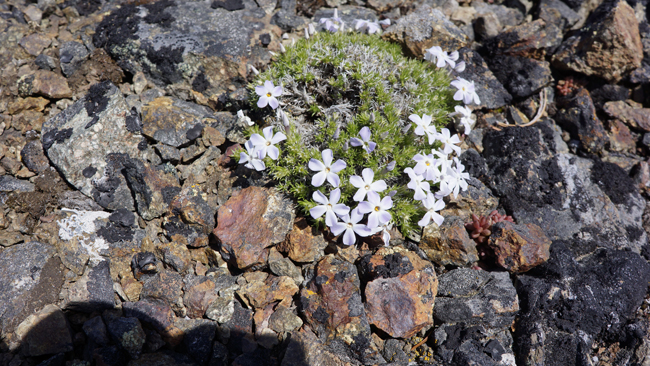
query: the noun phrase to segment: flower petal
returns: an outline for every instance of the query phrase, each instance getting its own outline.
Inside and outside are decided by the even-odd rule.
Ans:
[[[266,95],[265,88],[264,86],[256,86],[255,89],[256,94],[258,94],[260,96],[264,96]]]
[[[418,220],[418,225],[422,227],[424,227],[428,225],[431,220],[431,213],[427,212],[419,222]]]
[[[315,219],[316,219],[322,216],[327,210],[327,209],[325,206],[321,205],[317,206],[316,206],[311,209],[310,210],[310,215]]]
[[[269,100],[269,105],[270,105],[272,109],[276,109],[279,105],[279,104],[276,98],[274,97],[270,97]]]
[[[283,93],[283,89],[282,86],[276,86],[271,92],[273,97],[275,97],[279,96]]]
[[[331,210],[327,210],[326,215],[325,213],[326,219],[325,217],[326,225],[329,227],[331,227],[337,223],[338,221],[336,214],[332,211]]]
[[[312,158],[309,162],[308,165],[309,169],[313,171],[322,171],[325,169],[325,165],[322,162]]]
[[[365,184],[362,178],[361,177],[356,175],[352,175],[349,179],[349,181],[354,187],[358,188],[362,188]]]
[[[331,166],[331,165],[333,158],[333,153],[331,149],[326,149],[322,151],[322,156],[324,165],[327,166]]]
[[[357,224],[359,225],[353,225],[353,228],[354,232],[363,237],[366,237],[372,235],[372,230],[370,229],[365,225]]]
[[[367,226],[371,229],[375,228],[379,226],[379,218],[378,213],[373,211],[368,217],[368,224]]]
[[[361,140],[357,138],[351,138],[350,141],[350,145],[352,145],[354,147],[362,146],[363,144],[362,140]]]
[[[264,95],[262,96],[261,96],[257,103],[257,105],[259,108],[263,108],[267,106],[269,98],[265,95]]]
[[[329,200],[328,199],[322,192],[318,191],[314,191],[312,195],[313,200],[323,205],[325,205],[329,204]]]
[[[343,204],[337,204],[333,206],[333,211],[340,217],[344,217],[349,215],[350,209],[349,207]]]
[[[371,134],[371,133],[370,129],[366,126],[365,126],[360,130],[359,134],[361,137],[363,141],[369,141]]]
[[[370,187],[371,189],[372,190],[376,192],[381,192],[387,189],[387,185],[384,180],[379,180],[377,181],[372,183]]]
[[[267,155],[273,160],[277,160],[279,156],[279,150],[277,147],[273,146],[269,146],[267,150]]]
[[[376,147],[377,144],[374,142],[370,141],[369,143],[368,141],[368,147],[367,151],[368,153],[372,153]]]
[[[327,172],[326,171],[322,171],[319,173],[315,174],[312,178],[311,184],[315,187],[319,187],[322,186],[327,176]]]
[[[272,91],[274,87],[274,85],[272,81],[268,80],[264,82],[265,92],[268,93]]]
[[[340,179],[336,173],[330,172],[331,173],[327,173],[327,181],[334,187],[339,187],[340,183]],[[321,174],[326,172],[321,172],[323,173],[318,173]]]
[[[271,140],[272,144],[276,144],[287,139],[286,135],[281,132],[279,132],[275,134]]]
[[[356,240],[356,236],[353,230],[351,229],[347,229],[343,237],[343,242],[344,244],[349,246],[355,244]]]
[[[266,141],[265,142],[269,141],[272,139],[273,135],[273,128],[274,127],[270,126],[263,129],[263,134]]]
[[[386,210],[387,210],[393,207],[393,202],[391,197],[389,196],[385,196],[381,201],[380,205],[379,205],[381,209]],[[378,197],[380,196],[378,195],[377,195]]]
[[[370,184],[373,182],[374,176],[374,171],[370,168],[364,168],[362,172],[363,179],[365,184]]]
[[[359,189],[358,189],[358,190],[353,197],[353,200],[359,202],[363,201],[365,197],[367,192],[364,187]]]
[[[337,203],[340,199],[341,195],[341,193],[340,189],[337,188],[337,189],[331,191],[329,195],[329,203],[333,205]]]
[[[365,214],[373,211],[374,207],[370,202],[364,201],[362,203],[361,201],[357,207],[360,213]]]
[[[382,225],[388,223],[392,218],[391,214],[389,212],[385,211],[381,211],[378,216],[379,218],[380,225]]]
[[[337,173],[342,170],[346,168],[347,164],[342,160],[338,159],[334,164],[332,164],[330,168],[333,173]]]
[[[330,227],[330,229],[333,235],[337,236],[341,234],[343,231],[347,229],[347,225],[345,223],[339,222]]]

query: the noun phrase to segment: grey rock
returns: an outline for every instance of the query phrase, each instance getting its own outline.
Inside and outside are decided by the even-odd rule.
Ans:
[[[442,322],[451,324],[462,323],[469,325],[483,325],[490,328],[499,329],[506,329],[511,325],[519,309],[519,303],[515,289],[507,272],[486,272],[479,270],[461,268],[446,273],[439,277],[440,286],[434,309],[434,317]],[[460,284],[449,284],[453,281]]]
[[[354,19],[361,19],[375,21],[378,19],[375,11],[364,7],[347,5],[338,7],[338,15],[342,20],[346,27],[354,27]],[[334,14],[334,9],[321,8],[315,12],[312,21],[318,24],[321,18],[331,18]]]
[[[632,71],[629,77],[629,82],[636,84],[645,84],[650,83],[650,64],[647,63],[643,63],[642,66]]]
[[[85,312],[91,312],[106,309],[114,308],[114,299],[113,282],[110,275],[110,266],[108,261],[102,261],[93,267],[86,267],[86,270],[81,278],[69,285],[64,301],[64,309],[68,309]]]
[[[290,332],[300,328],[303,324],[302,319],[295,314],[290,310],[285,307],[280,306],[270,317],[269,320],[269,327],[277,333]]]
[[[121,172],[125,161],[132,157],[139,157],[146,160],[146,156],[156,156],[151,148],[142,151],[138,148],[143,136],[128,130],[125,116],[130,116],[128,107],[121,92],[110,82],[106,81],[92,86],[86,96],[43,124],[41,140],[46,155],[70,183],[87,196],[91,197],[103,207],[110,209],[126,208],[130,210],[134,209],[132,194]]]
[[[188,320],[180,319],[174,324],[184,331],[183,346],[186,353],[190,355],[198,364],[205,365],[210,358],[212,350],[212,343],[215,338],[217,329],[217,323],[207,319],[192,319]],[[182,323],[184,326],[180,326]]]
[[[382,351],[382,355],[387,362],[391,362],[395,364],[409,364],[409,357],[404,350],[405,342],[397,339],[389,339],[384,343],[384,347]]]
[[[142,130],[144,135],[158,142],[178,148],[189,143],[197,138],[201,136],[201,132],[206,122],[217,120],[214,114],[209,108],[197,104],[170,97],[159,97],[142,107]]]
[[[182,277],[178,273],[171,271],[162,271],[145,280],[143,286],[140,296],[141,299],[147,299],[156,302],[161,302],[170,306],[176,311],[180,311],[183,307],[182,298],[182,292],[183,284]]]
[[[228,339],[227,344],[229,352],[235,354],[242,354],[242,347],[249,341],[244,338],[253,334],[253,313],[251,310],[243,308],[239,301],[234,301],[234,309],[232,317],[218,329],[218,336],[222,339]]]
[[[59,59],[62,71],[64,75],[68,77],[71,76],[88,57],[89,55],[88,49],[82,44],[74,41],[70,41],[65,43],[60,47],[59,54],[60,54]]]
[[[554,118],[558,125],[570,133],[571,137],[581,142],[581,148],[591,153],[599,153],[603,151],[607,142],[607,137],[604,126],[596,113],[595,107],[589,93],[586,89],[582,88],[567,97],[557,99],[556,103],[559,109]]]
[[[103,321],[101,316],[97,316],[84,322],[83,326],[83,330],[89,340],[93,342],[98,345],[106,345],[110,342],[108,335],[106,327]]]
[[[58,204],[63,208],[88,211],[100,211],[104,209],[95,202],[95,201],[78,191],[67,191],[58,197]]]
[[[497,331],[481,326],[468,326],[461,324],[452,325],[444,324],[435,330],[436,354],[445,364],[450,363],[490,365],[515,365],[515,358],[512,349],[513,340],[509,330]]]
[[[35,188],[34,184],[26,180],[21,180],[8,175],[0,176],[0,192],[34,192]]]
[[[41,69],[47,70],[50,71],[56,68],[56,63],[55,59],[50,56],[43,54],[39,54],[34,61],[37,66]]]
[[[38,174],[44,172],[50,168],[49,160],[47,158],[44,154],[41,142],[37,140],[34,140],[29,142],[25,145],[21,151],[21,158],[22,162],[29,170]]]
[[[539,5],[536,14],[537,17],[544,20],[547,24],[560,23],[556,25],[565,30],[570,28],[580,20],[580,16],[576,12],[563,2],[559,0],[542,0]]]
[[[33,357],[61,353],[69,352],[73,349],[71,332],[65,316],[61,309],[55,305],[49,304],[41,310],[25,319],[16,330],[17,335],[23,340],[22,351],[25,355]]]
[[[503,85],[495,76],[478,52],[466,48],[462,48],[458,51],[460,55],[459,60],[465,61],[466,65],[466,69],[458,75],[464,79],[474,81],[476,91],[479,96],[481,102],[481,106],[490,109],[495,109],[509,104],[512,98],[509,92],[505,89]]]
[[[273,260],[269,259],[269,267],[272,273],[278,276],[286,276],[290,277],[294,280],[297,285],[304,281],[300,268],[295,265],[289,258],[282,258],[277,260]]]
[[[536,93],[552,81],[553,79],[551,75],[550,64],[545,61],[539,61],[529,58],[503,55],[492,58],[488,62],[489,66],[496,77],[514,97],[524,98]]]
[[[302,26],[308,23],[308,19],[304,17],[296,15],[294,11],[290,11],[283,8],[276,12],[271,20],[271,23],[278,26],[284,31],[289,32]]]
[[[137,359],[140,355],[146,339],[147,338],[138,318],[126,318],[118,317],[107,321],[107,328],[110,335],[114,342],[128,353],[132,358]]]
[[[485,13],[477,16],[474,22],[474,30],[476,39],[480,41],[494,37],[500,33],[502,26],[497,17],[494,13]]]
[[[55,248],[48,244],[32,241],[6,248],[0,252],[0,323],[3,337],[7,337],[14,329],[19,324],[29,315],[37,311],[46,305],[58,302],[58,293],[63,283],[63,271],[60,260],[54,256],[56,252]]]
[[[212,355],[210,360],[207,366],[227,366],[228,355],[229,355],[227,347],[223,344],[219,342],[214,342],[213,346]]]
[[[181,158],[180,150],[174,147],[160,143],[154,146],[156,150],[161,157],[164,162],[169,162],[173,164],[177,164]]]

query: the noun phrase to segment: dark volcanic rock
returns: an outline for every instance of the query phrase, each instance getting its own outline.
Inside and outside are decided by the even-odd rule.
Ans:
[[[557,27],[548,27],[543,20],[539,19],[532,22],[513,27],[501,33],[497,36],[485,42],[482,51],[486,54],[492,56],[500,54],[541,59],[548,53],[551,53],[560,43],[562,39],[562,34]]]
[[[510,103],[512,97],[497,78],[495,76],[481,56],[476,52],[467,48],[462,48],[458,51],[460,55],[459,60],[465,61],[466,65],[465,70],[458,75],[467,80],[473,80],[476,87],[476,91],[479,96],[482,106],[489,109],[494,109],[502,107]]]
[[[328,340],[327,344],[340,353],[340,357],[350,357],[366,364],[380,363],[382,359],[372,340],[370,327],[362,301],[360,291],[360,282],[356,267],[350,263],[336,258],[331,254],[318,261],[313,279],[300,292],[301,309],[308,323],[319,337]]]
[[[65,309],[69,309],[86,312],[91,312],[104,309],[113,308],[114,304],[114,297],[113,282],[110,275],[110,266],[108,261],[102,261],[93,267],[88,266],[83,276],[76,281],[68,288],[65,300]]]
[[[47,170],[50,166],[49,161],[45,155],[42,146],[41,142],[37,140],[34,140],[29,142],[25,145],[21,151],[21,159],[24,165],[31,171],[35,173],[41,173]]]
[[[145,340],[145,334],[140,322],[137,318],[126,318],[118,317],[118,318],[107,320],[107,329],[113,340],[133,358],[136,359],[140,357]]]
[[[515,56],[501,55],[493,58],[489,60],[489,66],[496,77],[514,97],[524,98],[536,93],[541,89],[550,83],[553,79],[551,75],[550,64],[545,61],[538,61],[533,59]]]
[[[193,72],[186,73],[187,70],[201,70],[212,87],[207,91],[208,95],[228,92],[230,86],[241,87],[246,85],[246,64],[250,63],[259,66],[266,64],[271,57],[261,45],[252,43],[259,33],[272,33],[279,37],[279,29],[269,24],[270,18],[261,7],[247,8],[228,6],[234,2],[224,1],[225,6],[215,6],[209,1],[191,2],[167,0],[139,6],[125,5],[106,16],[98,26],[93,39],[94,46],[104,48],[128,71],[134,74],[139,71],[144,71],[148,79],[161,86],[186,80],[189,85]]]
[[[77,70],[81,63],[87,59],[89,55],[88,49],[82,44],[74,41],[64,43],[60,48],[59,53],[60,66],[62,71],[65,76],[69,77]]]
[[[562,99],[558,101],[558,107],[561,108],[555,115],[556,122],[571,134],[573,138],[577,139],[581,142],[584,149],[592,153],[599,153],[604,149],[607,138],[604,127],[597,115],[589,93],[586,89],[582,88],[572,96]]]
[[[65,316],[58,306],[50,304],[35,314],[29,316],[15,332],[20,333],[25,329],[29,329],[27,333],[23,335],[23,339],[22,352],[27,356],[39,356],[51,354],[70,352],[73,348],[71,332]]]
[[[607,249],[600,249],[593,254],[576,262],[563,241],[556,241],[551,248],[551,258],[546,264],[535,269],[529,275],[520,275],[517,279],[517,288],[521,301],[520,319],[516,327],[515,342],[519,362],[535,364],[542,361],[546,365],[561,365],[572,364],[579,359],[590,358],[592,344],[599,341],[610,342],[618,340],[625,332],[625,325],[643,300],[650,280],[650,264],[636,253]]]

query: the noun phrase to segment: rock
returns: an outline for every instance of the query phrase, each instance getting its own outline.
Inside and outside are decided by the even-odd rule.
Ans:
[[[478,52],[473,51],[467,48],[462,48],[458,51],[460,55],[459,59],[466,62],[466,69],[458,75],[464,79],[474,81],[476,90],[481,102],[481,106],[490,109],[494,109],[502,107],[510,103],[512,97],[497,78],[494,75]]]
[[[206,95],[217,95],[246,86],[247,64],[262,66],[269,62],[270,56],[263,46],[253,42],[261,33],[273,33],[277,39],[280,35],[280,29],[269,24],[271,16],[259,7],[235,7],[239,10],[231,11],[218,6],[211,7],[212,2],[194,2],[178,4],[171,1],[166,1],[138,6],[132,5],[122,7],[105,16],[97,28],[93,40],[94,47],[103,48],[130,73],[144,72],[148,80],[162,87],[168,84],[185,82],[189,87],[189,80],[201,70],[211,87],[202,93]],[[274,44],[271,50],[276,50],[278,46]],[[214,19],[222,19],[222,22],[214,22]]]
[[[59,300],[58,294],[64,281],[63,269],[60,260],[55,256],[56,252],[55,248],[47,244],[33,241],[5,248],[0,253],[0,319],[2,330],[2,336],[13,349],[18,346],[10,335],[19,324],[28,316],[33,314],[47,305],[55,303]]]
[[[479,15],[484,14],[494,14],[497,18],[500,24],[504,27],[513,27],[521,24],[524,20],[524,15],[520,10],[510,5],[498,4],[484,2],[471,5],[474,7]]]
[[[369,322],[392,337],[397,338],[409,338],[422,330],[427,330],[433,326],[432,312],[438,287],[437,279],[433,266],[428,262],[420,258],[413,252],[397,247],[381,248],[373,255],[362,258],[361,265],[369,280],[365,288],[366,309]]]
[[[496,77],[514,97],[523,98],[528,97],[536,93],[553,81],[549,63],[545,61],[539,61],[529,58],[519,57],[515,56],[501,55],[490,59],[489,64],[490,68]]]
[[[27,110],[34,110],[38,112],[42,112],[46,106],[51,102],[43,97],[28,97],[26,98],[19,98],[13,102],[7,105],[7,110],[10,114],[14,115]]]
[[[302,319],[295,314],[290,310],[285,307],[279,306],[273,313],[270,317],[268,322],[271,329],[278,333],[291,332],[300,328],[303,324]]]
[[[301,310],[307,322],[320,338],[329,340],[325,343],[337,352],[339,357],[356,359],[365,364],[381,362],[381,357],[372,340],[370,327],[362,301],[360,293],[360,282],[356,267],[350,263],[336,258],[332,255],[327,255],[320,260],[316,266],[313,279],[300,291]]]
[[[124,316],[131,318],[135,318],[152,326],[169,345],[174,346],[179,344],[183,337],[183,331],[174,324],[174,314],[172,310],[168,305],[153,301],[143,300],[136,302],[127,302],[123,303]]]
[[[158,245],[155,252],[165,265],[182,274],[186,274],[191,268],[191,255],[187,247],[187,242],[178,243],[180,242],[170,242],[170,243]]]
[[[264,264],[268,256],[268,247],[282,242],[292,226],[295,214],[289,201],[273,189],[267,189],[256,187],[249,187],[234,195],[223,205],[218,209],[217,226],[213,232],[222,245],[222,254],[240,269],[246,269],[256,265]],[[257,230],[249,230],[253,226]]]
[[[515,365],[515,357],[512,351],[512,344],[513,342],[510,330],[498,331],[480,326],[467,326],[463,324],[454,324],[452,325],[444,324],[436,329],[435,333],[436,355],[442,362],[447,363],[458,362],[464,364],[497,365]]]
[[[403,5],[405,1],[403,0],[369,0],[367,3],[368,6],[373,9],[380,13],[386,12],[394,8],[397,8]]]
[[[21,151],[21,160],[26,167],[31,171],[37,173],[42,173],[50,168],[49,160],[47,158],[44,154],[41,142],[37,140],[28,142]]]
[[[633,153],[636,149],[636,145],[638,140],[638,135],[631,132],[627,125],[618,120],[609,121],[609,151],[626,152]]]
[[[466,35],[449,20],[438,10],[425,5],[420,7],[414,12],[404,17],[398,19],[396,23],[385,30],[382,37],[385,40],[396,42],[402,45],[411,54],[415,57],[420,58],[424,56],[425,50],[433,46],[440,46],[443,50],[448,52],[455,51],[467,45],[468,40]]]
[[[364,19],[374,21],[378,20],[377,16],[375,11],[366,7],[350,5],[346,5],[342,6],[329,6],[331,9],[319,7],[314,13],[311,21],[318,24],[321,18],[331,18],[334,14],[334,8],[338,8],[338,14],[347,27],[349,26],[354,27],[354,19]],[[322,29],[322,26],[318,26],[316,30]]]
[[[489,238],[488,245],[493,250],[498,264],[507,270],[512,273],[520,273],[525,272],[536,266],[541,264],[548,260],[550,254],[549,250],[551,242],[542,231],[539,226],[531,224],[518,225],[505,221],[492,225],[492,233]]]
[[[128,185],[135,196],[138,214],[145,220],[151,220],[161,216],[168,211],[169,205],[176,193],[180,191],[180,184],[174,167],[168,164],[153,166],[145,161],[137,159],[124,160],[124,168],[123,173]]]
[[[430,260],[442,266],[450,265],[459,266],[467,266],[478,261],[478,253],[476,247],[476,243],[470,238],[464,225],[466,221],[456,216],[446,216],[443,224],[439,227],[435,224],[427,225],[424,229],[420,243],[420,247],[427,255]]]
[[[308,19],[302,17],[295,14],[295,11],[290,11],[283,9],[279,9],[273,16],[270,23],[276,25],[286,32],[289,32],[302,26],[308,23]]]
[[[2,230],[1,232],[0,230],[0,246],[4,247],[8,247],[24,241],[24,236],[19,232]]]
[[[109,341],[109,338],[106,327],[100,315],[85,321],[82,328],[84,332],[88,338],[88,340],[98,345],[108,345]]]
[[[144,135],[154,140],[177,148],[199,138],[204,127],[204,121],[207,117],[214,119],[213,113],[208,108],[192,103],[169,97],[159,97],[148,103],[142,107],[142,129]]]
[[[71,76],[88,57],[89,55],[88,49],[82,44],[74,41],[70,41],[62,44],[59,50],[59,58],[61,69],[64,75],[68,77]]]
[[[387,362],[391,362],[399,364],[409,364],[409,357],[404,350],[404,342],[396,339],[388,339],[385,343],[382,351],[382,355]]]
[[[23,11],[25,18],[26,21],[32,21],[38,23],[40,23],[42,19],[43,13],[39,8],[32,4],[29,4]]]
[[[200,365],[205,365],[210,358],[212,350],[212,344],[216,334],[217,324],[211,320],[203,319],[177,319],[176,325],[185,332],[184,333],[182,344],[184,352],[188,354]]]
[[[220,131],[215,128],[211,126],[205,126],[202,131],[202,138],[203,144],[207,147],[212,146],[217,147],[222,145],[225,141],[225,137]]]
[[[200,158],[196,160],[189,166],[185,166],[182,172],[182,177],[184,181],[191,178],[197,181],[207,179],[205,170],[213,160],[219,159],[221,152],[218,148],[210,146]],[[186,157],[182,154],[188,152],[181,150],[181,160]]]
[[[69,285],[65,293],[64,308],[65,309],[87,312],[113,308],[114,306],[114,299],[113,282],[110,275],[109,265],[109,261],[103,261],[92,267],[88,266],[81,278]]]
[[[127,365],[128,366],[195,366],[196,364],[189,356],[171,351],[161,351],[163,352],[149,353],[145,353],[138,359],[129,361]]]
[[[620,120],[631,127],[636,129],[640,129],[647,132],[650,131],[650,108],[643,108],[641,105],[630,100],[631,101],[612,101],[604,103],[603,110],[612,118]]]
[[[337,355],[328,349],[309,329],[302,328],[301,330],[292,332],[287,347],[281,366],[300,366],[317,365],[340,366],[347,365]]]
[[[486,40],[493,37],[497,36],[501,30],[502,26],[499,21],[499,20],[495,14],[490,12],[490,13],[481,14],[477,16],[474,22],[474,29],[477,40]]]
[[[606,84],[598,88],[593,89],[590,93],[595,106],[598,110],[602,110],[605,103],[609,101],[627,101],[631,96],[631,92],[629,88],[619,85]]]
[[[639,32],[639,26],[633,10],[625,1],[611,1],[602,3],[590,16],[586,24],[578,34],[571,36],[564,41],[552,58],[553,65],[558,68],[582,73],[588,76],[596,76],[611,82],[617,82],[628,72],[641,66],[641,62],[643,58],[643,49]]]
[[[630,73],[629,78],[630,82],[634,84],[646,84],[650,82],[650,65],[646,63],[643,63],[642,66],[636,69]]]
[[[279,251],[286,253],[290,259],[297,262],[308,263],[318,260],[324,255],[324,250],[328,244],[321,231],[309,225],[305,219],[297,218],[294,223],[292,229],[287,236],[286,240],[277,247]]]
[[[24,48],[27,53],[33,56],[37,56],[41,54],[41,52],[51,44],[52,40],[47,36],[43,34],[38,33],[34,33],[29,35],[22,38],[18,43],[18,44]]]
[[[139,280],[142,275],[150,275],[154,274],[158,272],[158,261],[153,252],[141,252],[136,254],[132,257],[131,264],[131,268],[133,272],[133,275],[136,280]]]
[[[460,192],[456,198],[452,197],[448,197],[449,200],[446,206],[441,212],[444,217],[451,216],[458,216],[464,222],[470,222],[472,213],[479,215],[485,214],[497,209],[498,204],[498,200],[486,186],[479,180],[473,178],[468,181],[468,189]],[[482,160],[481,164],[484,166],[485,173],[481,174],[476,174],[473,170],[480,161],[470,161],[473,154],[472,150],[468,150],[461,155],[461,161],[466,167],[472,177],[480,177],[487,173],[487,166],[484,159],[477,154],[475,155]]]
[[[41,69],[48,71],[51,71],[57,67],[57,65],[53,57],[43,54],[39,54],[34,61],[37,66]]]
[[[289,258],[284,258],[272,259],[270,256],[268,261],[271,272],[277,276],[287,276],[291,278],[297,285],[301,284],[304,280],[300,268],[295,265]]]
[[[40,95],[53,99],[70,98],[72,93],[65,78],[51,71],[45,70],[37,70],[34,74],[30,74],[22,77],[18,82],[19,92],[21,96]]]
[[[542,0],[540,3],[536,11],[536,17],[537,17],[543,20],[548,24],[552,24],[559,21],[558,27],[563,30],[566,30],[571,27],[579,21],[580,17],[576,12],[563,2],[560,0]]]
[[[502,55],[516,56],[527,58],[543,59],[547,53],[552,53],[562,40],[562,34],[560,30],[552,27],[548,27],[544,20],[540,19],[531,22],[522,24],[502,32],[497,36],[485,42],[482,50],[489,56]]]
[[[164,162],[169,162],[172,164],[176,164],[181,160],[180,150],[168,145],[162,144],[158,144],[154,146],[157,152],[161,157]]]
[[[128,317],[128,318],[117,317],[117,318],[106,320],[108,331],[114,342],[128,353],[131,358],[136,359],[140,357],[145,340],[145,334],[140,322],[137,318]]]
[[[51,304],[45,306],[42,310],[26,318],[16,329],[16,335],[23,340],[22,351],[26,356],[33,357],[59,353],[69,352],[73,350],[72,338],[69,326],[61,309],[55,305]]]
[[[132,164],[130,157],[142,157],[146,152],[138,149],[142,137],[128,129],[125,121],[128,114],[128,108],[121,92],[109,82],[102,82],[91,87],[87,95],[44,124],[41,139],[45,153],[71,184],[105,208],[112,209],[125,208],[133,210],[134,204],[131,192],[122,173],[126,164]]]
[[[34,192],[35,188],[34,184],[28,181],[15,178],[7,175],[2,175],[4,176],[0,176],[0,192]]]
[[[498,329],[506,329],[511,326],[519,310],[519,302],[516,291],[507,272],[488,272],[466,268],[459,268],[440,275],[439,280],[438,291],[433,316],[440,322],[453,324],[462,322],[468,325],[483,325],[487,327]]]
[[[572,137],[577,139],[581,142],[584,149],[592,153],[598,153],[603,150],[607,139],[603,124],[597,116],[594,106],[588,91],[582,87],[571,97],[558,101],[558,107],[562,108],[555,114],[555,121],[572,135]]]
[[[219,336],[227,339],[228,350],[232,354],[241,354],[243,350],[241,348],[251,341],[249,340],[253,333],[253,313],[251,310],[243,308],[239,302],[240,301],[235,301],[233,314],[229,320],[221,325],[217,332]]]
[[[637,254],[627,251],[607,249],[602,249],[576,262],[564,241],[555,241],[551,248],[551,257],[547,263],[533,270],[529,274],[517,276],[517,288],[522,300],[522,307],[515,333],[515,350],[520,363],[524,356],[529,357],[530,362],[535,363],[543,359],[546,364],[558,364],[572,363],[580,359],[591,358],[592,348],[606,339],[623,339],[626,325],[642,302],[650,280],[650,264]],[[629,340],[635,343],[634,336],[630,336]]]
[[[275,276],[269,276],[265,280],[250,282],[244,285],[237,291],[237,295],[242,299],[247,306],[254,309],[263,308],[267,305],[277,301],[282,301],[286,299],[290,299],[294,294],[298,292],[298,287],[290,277],[284,276],[277,277]]]
[[[161,302],[170,306],[175,312],[180,312],[183,307],[182,297],[183,295],[182,289],[183,285],[182,277],[177,273],[172,271],[165,270],[157,273],[144,281],[143,287],[140,295],[140,299]]]
[[[192,318],[201,318],[205,315],[206,311],[212,302],[219,296],[215,284],[210,277],[201,276],[197,276],[190,279],[189,282],[186,278],[185,292],[183,296],[183,303],[187,309],[187,315]]]

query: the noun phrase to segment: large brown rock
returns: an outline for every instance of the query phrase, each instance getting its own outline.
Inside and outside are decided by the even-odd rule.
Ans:
[[[492,233],[489,239],[488,244],[494,251],[496,258],[498,264],[512,273],[520,273],[525,272],[536,266],[545,262],[549,259],[551,240],[547,237],[539,226],[532,224],[526,224],[518,225],[507,221],[503,221],[492,225]]]
[[[66,79],[62,76],[50,71],[44,70],[38,70],[33,74],[27,75],[21,78],[18,82],[19,90],[20,94],[24,96],[37,95],[41,95],[46,97],[55,99],[66,98],[73,96]]]
[[[321,258],[324,254],[324,250],[328,244],[321,231],[320,231],[308,224],[304,218],[300,218],[295,221],[292,229],[287,236],[286,240],[278,246],[278,250],[286,254],[292,261],[305,263],[312,262]]]
[[[588,20],[586,26],[576,35],[570,37],[564,41],[552,59],[555,67],[582,73],[589,76],[597,76],[612,82],[617,82],[628,72],[640,67],[643,56],[643,48],[639,31],[639,25],[633,9],[624,1],[605,2],[594,11]]]
[[[401,44],[415,57],[420,58],[424,56],[425,50],[434,46],[439,46],[445,51],[455,51],[467,45],[468,41],[467,36],[446,17],[443,13],[438,10],[425,5],[420,7],[414,12],[406,16],[401,18],[393,25],[387,29],[382,36],[383,39]]]
[[[643,106],[631,100],[626,101],[612,101],[604,103],[603,110],[611,117],[620,120],[630,127],[648,132],[650,132],[650,108],[643,108]]]
[[[284,276],[277,277],[277,276],[270,275],[262,281],[252,281],[242,286],[237,292],[240,298],[244,301],[246,305],[255,309],[260,309],[274,302],[286,299],[290,300],[293,295],[298,292],[298,287],[290,277]]]
[[[400,247],[380,248],[374,255],[366,257],[362,260],[362,264],[373,280],[368,282],[365,290],[366,302],[366,308],[369,322],[394,338],[409,338],[421,330],[430,328],[433,324],[432,312],[438,285],[438,281],[432,264],[420,258],[414,253]]]
[[[276,190],[257,187],[249,187],[232,196],[226,203],[219,208],[217,218],[218,223],[213,232],[222,245],[222,254],[240,269],[247,269],[253,266],[264,264],[268,257],[269,248],[283,241],[292,226],[295,214],[291,203]]]
[[[476,243],[470,238],[464,225],[465,221],[459,217],[455,216],[447,216],[441,226],[434,223],[425,227],[423,233],[420,243],[420,247],[427,255],[429,259],[440,265],[446,265],[465,266],[478,261],[478,253],[476,247]]]
[[[360,282],[357,269],[352,263],[339,259],[333,255],[327,255],[320,260],[316,266],[313,279],[300,291],[302,310],[307,322],[319,337],[326,340],[326,344],[333,346],[338,346],[347,351],[348,355],[366,364],[381,363],[382,359],[372,340],[370,327],[362,301],[360,291]]]

